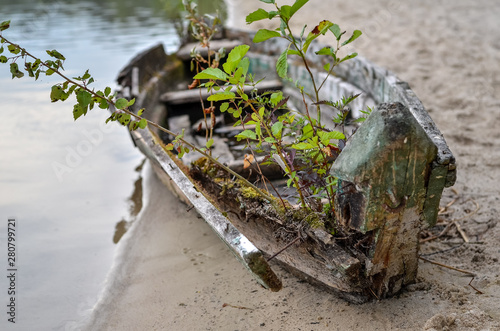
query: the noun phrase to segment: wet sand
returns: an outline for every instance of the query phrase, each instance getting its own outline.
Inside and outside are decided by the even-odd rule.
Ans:
[[[194,211],[186,212],[186,206],[176,200],[159,182],[150,171],[145,181],[146,201],[138,220],[122,240],[118,261],[110,275],[107,289],[87,324],[89,330],[336,330],[500,330],[499,226],[498,221],[500,170],[500,99],[500,4],[493,0],[467,1],[381,1],[355,0],[341,3],[331,0],[311,0],[297,18],[297,30],[307,21],[311,30],[320,18],[337,22],[345,30],[361,29],[365,34],[348,51],[356,51],[373,62],[390,70],[411,85],[444,135],[457,160],[458,176],[455,190],[445,189],[442,206],[457,199],[442,218],[458,220],[472,243],[465,244],[454,227],[444,238],[421,245],[423,255],[456,247],[451,251],[432,255],[433,260],[475,272],[477,276],[472,283],[483,295],[468,285],[471,279],[461,273],[420,262],[418,282],[396,298],[359,305],[350,305],[344,301],[302,282],[278,268],[277,272],[283,279],[284,289],[276,293],[268,292],[259,286]],[[244,27],[244,14],[266,5],[256,0],[248,1],[229,0],[230,26]],[[254,29],[265,26],[267,20],[248,27]]]

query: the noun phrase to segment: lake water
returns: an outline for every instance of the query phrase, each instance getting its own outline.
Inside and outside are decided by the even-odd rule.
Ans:
[[[95,304],[113,260],[116,244],[115,227],[132,218],[130,197],[139,185],[140,172],[136,169],[144,159],[133,146],[127,131],[113,123],[106,126],[102,124],[109,114],[105,110],[96,109],[74,123],[72,116],[72,103],[50,103],[50,86],[60,81],[51,77],[41,77],[37,83],[27,78],[11,80],[8,65],[0,65],[0,308],[0,329],[37,330],[62,330],[73,329]],[[118,72],[135,53],[161,41],[168,51],[175,51],[178,43],[173,23],[163,9],[167,1],[62,1],[0,0],[0,21],[11,20],[11,28],[3,33],[5,37],[19,43],[36,55],[46,59],[45,50],[56,49],[68,59],[65,63],[66,73],[70,76],[82,75],[88,68],[95,79],[95,87],[114,86],[114,80]],[[6,306],[10,301],[7,265],[7,222],[9,218],[16,219],[16,277],[15,282],[16,324],[7,322]]]

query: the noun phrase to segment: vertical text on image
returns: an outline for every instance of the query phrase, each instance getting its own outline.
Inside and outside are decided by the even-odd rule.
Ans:
[[[8,297],[7,310],[8,322],[15,323],[16,317],[16,289],[17,267],[16,256],[17,250],[16,243],[16,219],[10,218],[8,219],[7,230],[7,272],[8,286],[7,291]]]

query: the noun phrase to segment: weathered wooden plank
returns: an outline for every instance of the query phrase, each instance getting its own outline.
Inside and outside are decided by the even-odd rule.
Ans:
[[[167,92],[161,95],[160,99],[161,101],[171,105],[180,105],[188,103],[195,103],[200,102],[200,95],[203,100],[206,100],[210,94],[206,91],[208,90],[204,88],[202,89],[196,89]],[[282,87],[282,83],[277,80],[271,80],[269,81],[261,82],[258,86],[259,93],[268,90],[280,90]],[[245,86],[245,93],[251,93],[252,87],[250,86]],[[235,88],[233,85],[233,91]]]
[[[184,61],[187,61],[191,59],[191,52],[195,47],[200,54],[200,55],[206,58],[208,55],[208,49],[205,47],[201,47],[199,42],[195,42],[191,43],[188,43],[184,45],[178,50],[176,54],[178,58]],[[241,41],[236,40],[221,39],[223,40],[210,40],[210,51],[217,51],[222,48],[225,48],[227,54],[235,47],[241,44]]]
[[[337,218],[344,227],[363,233],[371,233],[370,251],[366,266],[367,277],[372,279],[372,289],[379,298],[392,295],[398,292],[403,285],[414,282],[418,266],[418,241],[420,229],[425,220],[425,208],[438,208],[433,202],[426,204],[427,193],[442,190],[444,183],[429,179],[438,149],[407,108],[400,103],[378,105],[361,128],[353,136],[332,167],[332,174],[338,177],[341,184],[337,193],[336,206]]]

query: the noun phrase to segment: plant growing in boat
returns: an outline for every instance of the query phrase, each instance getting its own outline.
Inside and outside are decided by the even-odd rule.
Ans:
[[[183,0],[184,9],[187,11],[186,19],[190,22],[188,35],[198,41],[201,47],[206,49],[207,55],[205,58],[197,48],[192,50],[191,55],[192,59],[191,66],[191,71],[199,72],[206,68],[217,68],[222,60],[225,56],[225,49],[222,48],[215,52],[210,50],[210,42],[217,32],[221,21],[218,15],[214,17],[210,15],[199,16],[197,13],[197,5],[191,1]],[[213,99],[210,101],[210,105],[206,108],[203,98],[200,98],[201,108],[203,110],[206,138],[208,153],[211,153],[210,147],[213,143],[213,132],[216,122],[215,108]],[[196,78],[188,88],[193,89],[199,86],[200,81]]]
[[[332,212],[336,180],[330,173],[330,168],[341,149],[336,142],[346,143],[345,126],[348,113],[347,105],[355,99],[357,95],[346,97],[339,101],[320,101],[319,92],[337,65],[356,56],[356,52],[339,58],[339,50],[361,36],[361,31],[357,30],[345,41],[341,41],[344,34],[338,25],[326,20],[322,21],[304,37],[306,25],[297,38],[290,28],[290,20],[308,0],[298,0],[292,5],[279,6],[274,0],[260,0],[274,5],[276,10],[268,11],[261,8],[245,17],[248,24],[265,19],[278,19],[280,26],[273,30],[259,29],[252,42],[258,43],[273,38],[284,38],[289,42],[275,63],[278,76],[291,81],[287,74],[288,66],[288,56],[297,56],[304,64],[309,74],[314,93],[310,94],[306,93],[302,82],[296,81],[295,84],[301,93],[306,116],[298,112],[288,109],[287,101],[282,92],[268,92],[261,95],[245,92],[245,86],[255,87],[258,83],[249,71],[249,60],[245,56],[250,47],[246,45],[239,45],[231,51],[221,69],[211,66],[194,76],[195,81],[208,80],[202,87],[206,87],[211,94],[207,101],[224,101],[220,108],[220,112],[230,112],[237,120],[236,125],[242,125],[244,130],[235,137],[240,140],[245,138],[255,160],[255,154],[264,152],[263,145],[268,145],[266,162],[275,162],[282,168],[288,178],[287,185],[296,188],[302,208],[312,211]],[[327,74],[322,80],[317,81],[310,69],[306,55],[313,40],[328,33],[333,35],[337,47],[325,47],[315,53],[319,56],[327,56],[331,60],[323,67]],[[340,127],[343,132],[327,129],[321,120],[321,104],[336,108],[338,112],[337,117],[330,119]],[[309,103],[316,109],[316,116],[310,116]],[[328,204],[321,203],[321,198],[327,198]]]
[[[129,110],[136,100],[116,99],[109,86],[100,91],[89,87],[94,81],[88,70],[82,76],[70,78],[63,74],[65,57],[54,49],[46,52],[52,59],[43,61],[23,48],[2,37],[1,43],[6,45],[12,57],[0,56],[0,62],[6,63],[10,61],[10,70],[14,79],[25,76],[17,64],[19,59],[24,59],[24,68],[30,77],[38,78],[40,74],[50,75],[58,74],[65,82],[52,86],[50,95],[52,102],[65,101],[74,93],[77,101],[73,108],[74,120],[78,119],[96,106],[105,110],[112,106],[116,109],[106,121],[116,121],[132,130],[145,128],[148,124],[176,137],[168,147],[177,149],[179,158],[191,150],[198,152],[239,179],[268,201],[274,200],[266,193],[212,157],[210,151],[215,108],[212,102],[223,101],[220,111],[232,114],[245,129],[236,138],[246,140],[252,154],[250,162],[256,159],[254,154],[264,152],[264,146],[268,145],[266,162],[276,162],[288,177],[288,185],[296,188],[302,208],[315,212],[332,212],[336,180],[328,172],[340,148],[336,142],[346,140],[345,132],[327,130],[321,121],[321,105],[333,106],[339,110],[339,117],[332,119],[343,129],[347,116],[347,106],[356,96],[349,97],[336,102],[319,100],[319,93],[326,79],[317,82],[309,68],[306,56],[311,42],[321,35],[332,33],[338,46],[322,48],[316,55],[331,57],[331,62],[323,67],[329,77],[337,64],[355,57],[356,52],[339,59],[338,51],[361,35],[360,30],[355,30],[350,38],[341,42],[343,34],[338,25],[328,21],[322,21],[304,37],[305,26],[297,39],[288,25],[290,20],[308,0],[298,0],[291,6],[278,6],[274,0],[262,1],[275,6],[276,11],[257,10],[247,16],[247,24],[264,19],[279,19],[280,25],[274,30],[260,29],[255,36],[254,42],[260,42],[277,37],[286,39],[290,44],[279,56],[276,66],[278,76],[287,80],[287,56],[299,56],[309,72],[314,91],[311,95],[305,92],[301,82],[294,82],[302,95],[306,116],[287,108],[287,99],[280,91],[268,92],[261,95],[245,92],[245,85],[255,87],[259,82],[248,72],[249,62],[245,55],[249,49],[249,45],[240,45],[230,52],[222,70],[218,68],[225,51],[220,50],[212,57],[208,48],[208,60],[194,53],[196,73],[194,81],[209,80],[200,86],[207,87],[212,94],[208,99],[210,107],[202,106],[203,112],[210,116],[210,126],[206,118],[207,142],[204,148],[198,148],[183,138],[183,133],[177,134],[142,117],[143,109],[135,113]],[[185,3],[195,36],[207,47],[216,27],[217,19],[210,25],[193,15],[195,11],[190,0]],[[0,24],[0,32],[9,28],[10,22],[6,21]],[[309,103],[316,108],[316,117],[310,116]],[[327,198],[328,203],[323,204],[321,198]]]

